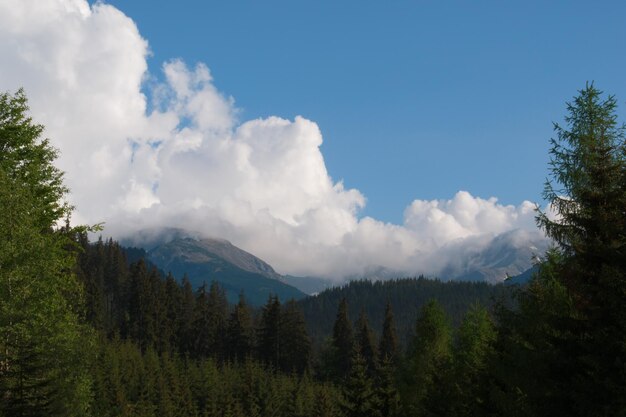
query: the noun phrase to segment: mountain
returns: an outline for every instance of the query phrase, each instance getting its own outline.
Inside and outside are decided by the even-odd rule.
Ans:
[[[517,276],[532,268],[537,259],[543,255],[550,246],[550,241],[539,232],[532,232],[518,229],[504,233],[484,242],[478,239],[473,242],[464,242],[460,245],[443,248],[457,255],[448,257],[456,260],[446,265],[438,276],[442,279],[449,280],[449,279],[465,281],[484,281],[492,283],[501,283],[509,276]]]
[[[208,238],[181,229],[171,228],[162,228],[141,231],[121,242],[126,246],[137,246],[147,250],[149,260],[166,272],[170,271],[180,278],[185,272],[195,286],[214,280],[219,281],[226,289],[230,300],[235,301],[241,289],[253,304],[259,305],[264,303],[270,293],[276,293],[282,301],[291,298],[299,299],[308,294],[316,294],[333,286],[359,279],[386,280],[406,276],[418,276],[424,271],[397,271],[382,267],[370,267],[361,275],[349,276],[339,280],[332,280],[316,277],[283,276],[262,260],[222,239]],[[531,232],[517,229],[493,237],[487,235],[455,242],[441,248],[445,259],[452,259],[436,273],[430,275],[445,281],[452,280],[497,283],[502,282],[509,276],[517,276],[532,268],[534,261],[548,249],[549,241],[539,232]]]
[[[229,241],[221,239],[199,238],[187,236],[183,231],[172,229],[160,239],[156,238],[142,242],[137,242],[137,235],[132,243],[146,248],[148,260],[164,271],[170,272],[179,279],[186,274],[195,289],[206,282],[217,281],[225,289],[228,300],[233,303],[238,300],[239,294],[243,292],[247,300],[253,305],[263,305],[271,294],[277,295],[281,300],[300,299],[307,295],[303,292],[281,280],[281,276],[268,264],[251,254],[233,245]]]
[[[309,295],[314,295],[339,284],[335,281],[329,279],[314,277],[301,277],[289,275],[282,276],[283,281],[288,284],[297,288],[303,292]]]
[[[523,285],[529,282],[534,275],[537,271],[538,273],[539,267],[535,265],[522,273],[518,275],[507,278],[504,282],[507,285]]]

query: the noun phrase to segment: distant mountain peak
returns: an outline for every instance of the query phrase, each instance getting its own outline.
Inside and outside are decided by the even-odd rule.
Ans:
[[[279,274],[267,263],[246,251],[239,248],[226,239],[200,236],[196,233],[174,228],[142,230],[131,238],[125,240],[123,244],[141,247],[147,250],[149,260],[166,272],[172,272],[179,280],[185,274],[195,287],[216,280],[225,290],[230,301],[235,302],[242,291],[253,305],[262,305],[270,294],[278,295],[281,300],[293,298],[299,299],[305,296],[301,291],[283,282],[283,277]]]

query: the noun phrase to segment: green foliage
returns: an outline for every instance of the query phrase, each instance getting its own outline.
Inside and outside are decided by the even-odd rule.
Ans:
[[[341,406],[345,417],[375,417],[379,415],[376,406],[376,399],[373,387],[373,382],[367,372],[367,363],[364,357],[360,353],[358,347],[354,346],[352,355],[350,371],[345,381],[342,385],[343,399]]]
[[[409,415],[422,415],[427,408],[427,399],[439,388],[440,376],[446,372],[452,357],[452,327],[445,312],[437,301],[431,300],[422,309],[416,323],[415,337],[406,356],[406,367],[404,371],[402,393],[405,412]]]
[[[267,303],[263,308],[258,332],[258,355],[261,360],[277,369],[280,362],[281,333],[280,335],[281,307],[280,302],[276,296],[269,296]]]
[[[351,367],[351,357],[353,353],[354,341],[352,326],[348,316],[348,305],[345,298],[340,302],[333,328],[332,339],[331,363],[332,373],[336,380],[341,380],[347,376]]]
[[[366,315],[362,311],[356,325],[357,329],[357,333],[356,337],[357,347],[366,364],[366,368],[368,375],[372,378],[375,376],[378,365],[378,355],[377,346],[374,333],[370,327]]]
[[[245,300],[245,298],[242,293],[238,302],[230,316],[227,326],[227,344],[228,348],[227,355],[230,360],[238,362],[243,362],[251,353],[253,349],[253,329],[250,309]]]
[[[396,364],[398,360],[398,354],[399,344],[396,327],[391,304],[388,302],[385,308],[385,314],[379,348],[379,359],[381,363],[388,359],[391,363]]]
[[[433,279],[419,278],[407,278],[403,279],[380,281],[353,281],[343,286],[326,290],[315,296],[298,301],[304,315],[308,331],[315,349],[319,349],[327,337],[333,334],[333,325],[336,320],[336,313],[344,297],[348,306],[347,315],[356,319],[362,310],[367,315],[370,326],[377,331],[383,328],[388,303],[393,310],[398,340],[398,350],[404,350],[412,338],[414,331],[415,319],[423,306],[431,299],[437,299],[451,319],[454,326],[459,325],[465,313],[472,304],[479,303],[491,309],[499,300],[510,306],[514,287],[502,284],[494,285],[483,282],[463,282],[453,281],[445,282]]]
[[[615,97],[602,98],[602,93],[591,84],[586,86],[567,106],[566,127],[555,124],[557,138],[552,140],[551,159],[551,179],[546,183],[544,195],[556,213],[554,218],[540,212],[536,221],[559,246],[550,252],[531,285],[519,295],[519,311],[501,311],[496,360],[492,368],[491,404],[494,414],[521,415],[623,415],[626,409],[626,346],[623,341],[626,330],[626,259],[624,252],[626,241],[624,208],[626,204],[626,168],[625,129],[617,123]]]
[[[282,308],[280,319],[281,323],[280,328],[280,339],[281,343],[280,352],[280,369],[285,372],[296,372],[301,375],[309,366],[311,351],[311,343],[306,328],[302,312],[294,300],[290,300]]]
[[[90,358],[88,353],[92,343],[89,329],[81,324],[78,314],[81,310],[81,290],[71,270],[74,262],[70,229],[55,230],[56,223],[69,214],[70,208],[62,201],[67,191],[62,182],[62,173],[52,165],[56,152],[47,141],[40,138],[44,127],[33,124],[27,113],[26,97],[21,89],[14,95],[0,93],[0,415],[13,416],[42,415],[85,415],[89,413],[90,391],[91,380],[87,372]]]

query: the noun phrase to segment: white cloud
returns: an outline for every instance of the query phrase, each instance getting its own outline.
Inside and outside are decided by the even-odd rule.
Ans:
[[[499,205],[494,198],[483,200],[461,190],[450,200],[430,201],[416,200],[406,209],[404,225],[395,225],[357,216],[366,199],[358,190],[345,188],[329,176],[320,150],[322,135],[316,123],[297,116],[293,121],[277,117],[240,122],[234,100],[217,91],[208,67],[202,63],[191,69],[178,59],[164,63],[165,82],[156,83],[147,71],[148,44],[132,20],[113,7],[99,2],[92,6],[82,0],[2,0],[0,10],[0,90],[14,90],[24,85],[36,120],[47,126],[46,133],[62,153],[58,164],[65,171],[80,222],[107,222],[107,231],[117,236],[143,227],[168,226],[190,228],[209,235],[223,237],[268,261],[282,273],[334,276],[355,275],[379,266],[393,271],[438,273],[459,256],[461,242],[473,241],[477,247],[487,247],[493,238],[516,229],[534,230],[534,205],[524,201],[519,207]],[[151,91],[148,99],[142,92],[142,86]],[[154,110],[147,112],[149,99]]]

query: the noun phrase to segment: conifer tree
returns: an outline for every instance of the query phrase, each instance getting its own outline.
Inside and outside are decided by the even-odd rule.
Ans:
[[[356,345],[353,349],[353,353],[351,361],[351,367],[348,377],[342,385],[343,395],[343,400],[341,406],[343,412],[346,417],[376,417],[379,415],[376,406],[376,400],[373,388],[373,382],[367,372],[367,364]]]
[[[387,358],[390,360],[392,364],[396,364],[398,360],[398,337],[392,309],[390,302],[387,302],[385,310],[385,314],[379,348],[379,359],[381,363]]]
[[[502,411],[510,401],[517,401],[525,415],[545,415],[556,413],[572,415],[616,415],[626,409],[626,367],[626,346],[621,341],[626,333],[626,259],[624,255],[626,246],[626,163],[625,128],[617,122],[617,100],[612,96],[606,97],[592,84],[588,84],[567,106],[565,125],[554,124],[556,138],[551,141],[551,178],[546,182],[544,194],[556,216],[539,211],[537,223],[558,246],[548,254],[535,279],[518,299],[519,310],[501,312],[497,362],[494,368],[495,390],[499,400],[493,402]],[[515,377],[506,373],[505,368],[516,368],[520,360],[527,364]],[[527,368],[536,369],[534,377]]]
[[[312,417],[333,417],[337,416],[337,412],[335,408],[334,403],[327,388],[326,387],[322,387],[315,396],[315,403],[313,411]]]
[[[277,369],[280,362],[281,353],[280,349],[281,345],[281,307],[280,302],[277,296],[270,295],[266,304],[263,308],[258,329],[258,351],[260,360],[265,363]]]
[[[354,341],[352,327],[348,315],[348,307],[346,299],[343,297],[339,305],[335,322],[333,327],[332,344],[333,349],[332,358],[334,373],[336,378],[340,380],[346,377],[350,370],[351,358],[354,346]]]
[[[55,227],[58,222],[69,219],[71,208],[64,202],[67,190],[63,183],[63,173],[52,164],[57,154],[47,139],[42,139],[43,126],[34,124],[28,114],[27,100],[23,90],[12,95],[8,93],[0,94],[0,415],[13,416],[38,415],[84,415],[88,412],[91,381],[88,357],[93,341],[91,334],[81,322],[78,314],[82,309],[82,291],[75,276],[70,271],[74,271],[75,257],[73,239],[76,229]]]
[[[207,298],[208,320],[208,338],[210,345],[208,346],[209,354],[219,361],[223,360],[225,353],[225,347],[223,342],[225,341],[226,326],[228,314],[228,303],[225,295],[225,291],[219,285],[216,281],[212,281]]]
[[[298,306],[294,300],[289,300],[283,307],[281,312],[280,327],[280,368],[285,372],[290,372],[294,371],[301,375],[308,367],[311,353],[311,342],[307,333],[303,315]]]
[[[243,294],[240,294],[238,303],[235,307],[229,319],[227,327],[227,335],[228,359],[241,363],[252,354],[253,342],[253,329],[251,313]]]
[[[396,417],[400,415],[400,397],[396,385],[396,376],[395,378],[396,369],[394,364],[389,356],[385,356],[385,358],[381,361],[377,372],[375,388],[375,396],[376,406],[379,411],[381,417]]]
[[[406,414],[424,414],[427,410],[427,399],[437,388],[441,375],[445,374],[447,368],[450,364],[452,352],[452,328],[446,314],[437,301],[432,300],[422,308],[416,323],[415,336],[407,354],[407,366],[404,377],[404,383],[402,395]]]
[[[177,339],[180,353],[185,354],[193,354],[195,347],[195,332],[194,327],[196,304],[193,288],[186,274],[182,279],[182,290],[180,310],[180,314],[177,321]]]
[[[361,311],[356,327],[357,327],[357,344],[361,355],[365,361],[368,375],[371,379],[375,377],[378,364],[378,353],[376,345],[375,336],[369,324],[364,311]]]

